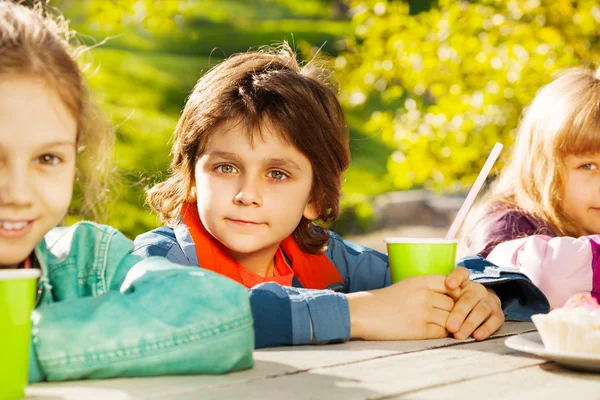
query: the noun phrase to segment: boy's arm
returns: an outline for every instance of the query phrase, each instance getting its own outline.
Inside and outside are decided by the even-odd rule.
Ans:
[[[388,260],[387,256],[374,250],[352,242],[343,240],[338,234],[330,231],[330,238],[326,254],[344,278],[345,292],[350,293],[369,290],[380,289],[391,285]]]
[[[600,296],[600,236],[595,235],[578,238],[564,237],[552,237],[541,235],[536,235],[509,241],[497,245],[487,258],[491,262],[506,270],[517,271],[527,276],[547,297],[551,307],[561,307],[570,296],[582,292],[590,292],[596,296]]]
[[[255,340],[256,348],[272,347],[277,346],[322,343],[348,340],[350,336],[350,315],[346,295],[328,290],[313,290],[282,286],[272,282],[268,282],[256,286],[248,291],[254,320]]]
[[[33,312],[33,345],[41,370],[48,380],[57,380],[181,374],[219,373],[251,367],[254,341],[247,291],[240,285],[211,272],[174,265],[164,258],[155,257],[142,260],[135,255],[124,256],[113,277],[125,277],[119,290],[112,290],[98,296],[74,298],[40,306]],[[114,280],[107,284],[113,288],[119,283]]]
[[[454,303],[452,296],[458,296],[460,291],[448,289],[445,285],[445,277],[438,274],[419,277],[408,278],[394,285],[381,289],[344,294],[326,290],[312,290],[284,287],[272,282],[260,284],[250,290],[250,301],[253,313],[257,348],[285,345],[318,343],[347,340],[351,337],[369,340],[393,340],[439,338],[447,335],[445,324]]]

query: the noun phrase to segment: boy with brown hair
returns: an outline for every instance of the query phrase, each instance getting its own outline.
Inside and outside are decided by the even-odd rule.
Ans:
[[[148,190],[148,202],[166,225],[136,238],[136,253],[143,256],[163,256],[185,265],[198,266],[223,274],[249,288],[254,317],[257,347],[342,340],[352,337],[374,340],[422,339],[448,336],[450,330],[459,338],[473,336],[481,341],[502,326],[504,318],[497,295],[478,284],[470,282],[467,269],[457,268],[448,276],[434,275],[410,278],[391,286],[387,256],[347,241],[313,223],[316,219],[330,223],[338,217],[342,174],[349,165],[348,129],[343,112],[334,92],[325,81],[326,71],[315,60],[301,67],[288,45],[281,48],[238,54],[220,63],[200,79],[187,102],[174,134],[172,176]]]

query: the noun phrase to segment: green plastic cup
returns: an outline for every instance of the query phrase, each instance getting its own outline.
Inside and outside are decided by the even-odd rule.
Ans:
[[[37,269],[0,269],[0,400],[13,399],[24,397],[24,391],[28,381],[29,351],[31,336],[31,313],[34,308],[37,284],[41,272]]]
[[[414,276],[433,274],[447,275],[455,268],[457,240],[418,238],[389,237],[384,239],[387,245],[389,263],[392,282],[395,283],[403,279]]]

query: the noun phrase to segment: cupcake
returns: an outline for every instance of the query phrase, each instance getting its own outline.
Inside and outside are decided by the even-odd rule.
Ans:
[[[539,333],[546,350],[552,352],[564,352],[591,353],[600,354],[600,306],[596,299],[589,294],[579,294],[570,298],[563,307],[553,310],[547,314],[536,314],[531,317]]]

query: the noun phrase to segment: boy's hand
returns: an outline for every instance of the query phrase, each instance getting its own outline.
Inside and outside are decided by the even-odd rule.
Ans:
[[[452,296],[456,303],[449,316],[447,321],[446,328],[457,339],[465,339],[472,335],[477,340],[484,340],[501,327],[504,321],[504,314],[501,308],[501,301],[492,289],[487,288],[480,284],[470,281],[468,269],[460,267],[453,270],[448,276],[446,280],[446,286],[453,295],[457,289],[461,289],[458,297]]]
[[[446,325],[447,319],[454,306],[453,297],[460,297],[460,288],[450,289],[445,285],[445,277],[441,275],[428,275],[408,278],[386,288],[364,292],[351,293],[347,295],[350,312],[351,326],[351,337],[369,340],[394,340],[440,338],[448,336]]]

